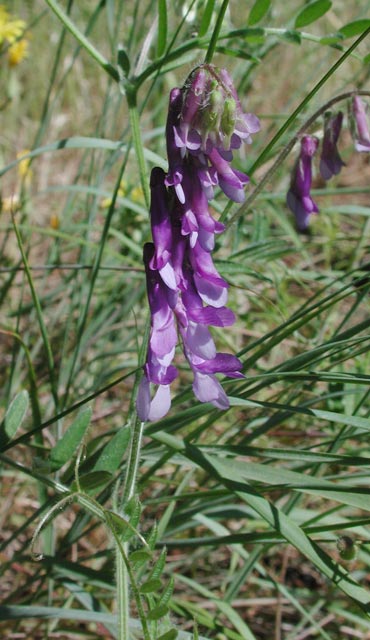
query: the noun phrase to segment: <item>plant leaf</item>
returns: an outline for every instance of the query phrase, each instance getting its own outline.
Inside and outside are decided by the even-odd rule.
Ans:
[[[166,0],[158,0],[158,24],[157,47],[157,56],[160,57],[163,55],[166,49],[167,33],[167,11]]]
[[[70,460],[77,448],[80,444],[90,423],[92,412],[92,408],[88,407],[80,411],[75,420],[50,452],[50,462],[53,470],[57,470]]]
[[[198,33],[200,37],[201,37],[205,36],[207,32],[210,25],[215,4],[215,0],[208,0],[205,8],[203,14]]]
[[[129,442],[130,436],[130,432],[128,428],[120,428],[117,432],[108,442],[104,447],[97,460],[92,471],[105,471],[113,473],[118,469]]]
[[[27,390],[23,390],[17,394],[11,402],[8,408],[3,422],[0,429],[0,444],[5,444],[14,437],[18,429],[21,425],[26,414],[29,404],[29,396]]]
[[[250,11],[248,21],[248,25],[251,26],[257,24],[265,15],[270,7],[271,3],[270,0],[256,0]]]
[[[295,28],[301,28],[308,25],[317,20],[321,17],[331,8],[332,4],[331,0],[314,0],[314,1],[305,6],[301,12],[297,15],[295,22]]]
[[[339,32],[344,38],[348,38],[359,35],[359,34],[363,33],[366,29],[370,27],[370,19],[361,19],[359,20],[353,21],[343,26],[339,31]]]

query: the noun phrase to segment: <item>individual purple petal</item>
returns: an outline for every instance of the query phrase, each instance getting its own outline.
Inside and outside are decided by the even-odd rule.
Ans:
[[[218,184],[218,178],[216,169],[213,167],[208,167],[204,164],[201,168],[200,166],[197,171],[199,179],[201,183],[202,188],[206,196],[207,200],[213,199],[214,195],[214,191],[213,187]]]
[[[323,179],[328,180],[334,175],[337,175],[345,164],[340,157],[337,147],[337,143],[341,130],[343,119],[343,112],[339,112],[334,115],[326,114],[324,125],[324,135],[320,163],[320,172]]]
[[[300,231],[304,231],[307,229],[310,217],[314,213],[318,213],[318,208],[316,204],[311,197],[306,197],[302,198],[297,196],[290,190],[287,195],[287,205],[295,215],[297,228]]]
[[[154,252],[149,264],[151,270],[158,270],[165,283],[172,289],[176,289],[176,284],[175,275],[171,264],[172,234],[172,229],[169,211],[169,201],[167,191],[165,185],[165,175],[162,169],[156,167],[152,170],[150,183],[151,193],[150,218],[154,245]]]
[[[241,361],[235,355],[224,353],[217,353],[213,359],[206,360],[202,363],[196,365],[196,369],[204,373],[222,373],[228,377],[245,378],[244,374],[241,373],[242,365]]]
[[[287,195],[287,205],[295,215],[297,227],[299,231],[303,231],[307,229],[310,215],[318,212],[318,207],[311,197],[310,192],[312,181],[312,158],[317,150],[319,141],[316,137],[310,136],[304,136],[301,141],[301,148],[299,156],[292,174],[291,185]]]
[[[169,170],[165,179],[165,185],[174,187],[180,202],[184,202],[185,198],[181,184],[182,180],[182,155],[175,141],[174,134],[175,127],[179,122],[182,105],[182,91],[178,88],[173,88],[170,94],[169,107],[166,128],[166,141],[169,166]]]
[[[136,407],[139,418],[142,422],[159,420],[167,414],[171,406],[170,387],[167,385],[160,385],[157,390],[152,400],[150,400],[150,383],[144,375],[139,386],[136,403]]]
[[[229,408],[229,401],[226,394],[221,385],[215,376],[201,373],[195,370],[194,374],[193,391],[195,395],[200,402],[211,402],[217,409],[225,410]]]
[[[188,349],[194,354],[203,359],[214,359],[216,355],[216,348],[211,335],[208,329],[205,325],[201,325],[191,321],[190,320],[188,326],[185,331],[185,339]]]
[[[366,111],[367,111],[364,101],[358,96],[354,96],[352,104],[352,113],[354,121],[354,129],[355,147],[358,152],[370,152],[370,135]]]
[[[147,361],[144,366],[145,375],[150,382],[158,384],[171,384],[178,374],[177,368],[172,365],[168,365],[171,356],[175,353],[172,351],[168,354],[168,358],[163,358],[162,364],[152,351],[150,344],[148,350]]]
[[[231,326],[235,321],[235,316],[232,310],[227,307],[221,307],[217,308],[209,306],[205,307],[188,309],[188,317],[195,322],[202,324],[213,326],[222,327]]]
[[[168,385],[160,385],[157,390],[151,402],[148,416],[148,420],[153,422],[158,420],[162,418],[167,414],[170,409],[171,405],[171,401],[170,388]]]
[[[218,178],[218,182],[221,188],[228,197],[234,201],[240,203],[245,200],[244,185],[248,183],[249,179],[247,175],[239,171],[232,168],[227,161],[222,158],[216,149],[213,149],[209,156],[214,169],[216,169]]]

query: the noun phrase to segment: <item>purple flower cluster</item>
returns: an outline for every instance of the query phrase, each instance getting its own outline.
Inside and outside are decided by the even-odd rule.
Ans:
[[[211,255],[215,242],[215,234],[221,234],[225,226],[213,218],[209,210],[209,202],[214,196],[214,189],[217,184],[229,198],[236,202],[244,201],[244,185],[249,181],[248,176],[230,167],[234,149],[239,148],[243,142],[251,143],[251,135],[260,129],[259,120],[252,114],[244,113],[228,72],[203,64],[193,72],[182,89],[176,88],[171,91],[166,129],[167,150],[169,166],[167,174],[157,167],[151,171],[151,202],[150,213],[153,242],[145,244],[144,255],[151,324],[147,356],[137,398],[137,412],[142,421],[159,419],[167,413],[171,405],[170,385],[179,373],[172,363],[179,334],[184,354],[193,372],[193,391],[199,401],[211,403],[219,409],[228,409],[229,401],[215,374],[220,373],[233,378],[243,377],[241,360],[230,354],[218,352],[208,327],[229,327],[235,320],[233,312],[227,307],[228,285],[215,268]],[[153,398],[151,392],[151,384],[157,387]]]
[[[312,179],[312,160],[319,146],[318,138],[306,134],[301,140],[300,153],[294,168],[291,180],[290,188],[287,194],[287,204],[295,216],[298,231],[305,231],[308,227],[311,214],[318,213],[318,208],[310,194]],[[323,140],[319,166],[321,175],[324,180],[328,180],[339,173],[345,164],[339,154],[337,145],[343,122],[343,113],[339,112],[333,115],[329,113],[325,115]],[[362,152],[370,150],[370,134],[366,114],[365,104],[359,96],[354,96],[352,101],[351,118],[355,149]]]

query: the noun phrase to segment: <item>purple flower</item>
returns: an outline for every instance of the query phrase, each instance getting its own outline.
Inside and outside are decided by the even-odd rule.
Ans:
[[[242,142],[251,143],[251,135],[259,130],[260,126],[257,116],[244,113],[230,77],[225,70],[218,71],[211,65],[202,65],[193,72],[182,89],[176,88],[171,91],[166,129],[166,138],[169,167],[167,175],[158,166],[152,170],[150,215],[153,243],[147,243],[144,248],[144,260],[151,320],[150,334],[143,377],[139,386],[136,406],[138,415],[142,421],[159,419],[167,413],[171,404],[170,385],[178,374],[176,367],[172,364],[179,332],[184,354],[194,374],[193,391],[200,402],[210,402],[221,410],[229,407],[229,400],[215,374],[220,373],[233,378],[243,378],[241,360],[230,354],[218,353],[209,328],[230,326],[236,320],[233,312],[227,307],[228,285],[215,268],[211,255],[215,242],[215,235],[223,232],[225,227],[210,214],[209,201],[214,197],[214,186],[219,185],[227,196],[238,203],[244,201],[244,186],[250,180],[245,174],[232,168],[233,150],[239,148]]]
[[[212,337],[206,327],[188,320],[187,313],[179,299],[175,310],[179,323],[179,329],[183,343],[184,354],[189,363],[194,375],[193,388],[194,394],[200,402],[209,402],[219,409],[228,409],[229,401],[220,383],[215,376],[215,373],[222,373],[228,377],[239,378],[245,378],[241,372],[242,364],[239,359],[230,354],[217,353]]]
[[[169,167],[166,184],[175,187],[176,193],[181,203],[185,202],[183,175],[181,168],[181,159],[188,158],[196,166],[201,185],[208,200],[213,199],[213,187],[218,183],[227,196],[237,202],[244,201],[244,186],[250,179],[243,173],[231,168],[230,163],[233,157],[232,150],[239,148],[242,142],[251,143],[251,135],[260,130],[259,119],[252,113],[244,114],[231,78],[225,70],[219,71],[211,65],[201,65],[190,75],[182,91],[177,88],[171,92],[169,113],[166,130]]]
[[[312,180],[312,159],[318,147],[319,140],[315,137],[306,135],[302,138],[300,154],[293,171],[290,188],[287,195],[287,205],[295,215],[297,227],[299,231],[304,231],[307,229],[310,215],[318,212],[318,207],[311,197],[310,192]]]
[[[150,269],[154,270],[158,270],[164,282],[172,289],[176,290],[177,286],[174,271],[171,262],[172,238],[172,227],[169,212],[169,200],[167,190],[164,183],[165,175],[162,169],[156,167],[152,169],[150,186],[151,188],[151,201],[150,214],[152,234],[154,245],[154,255],[150,262]]]
[[[179,146],[193,152],[199,149],[207,154],[215,147],[225,151],[235,148],[239,148],[242,141],[251,142],[251,134],[256,133],[261,128],[258,118],[252,114],[244,114],[237,93],[230,77],[226,70],[218,70],[212,65],[206,64],[195,69],[189,77],[184,88],[184,100],[180,123],[176,128],[176,133]]]
[[[341,130],[343,119],[343,113],[339,111],[336,115],[325,114],[324,131],[324,135],[322,147],[322,151],[320,161],[320,173],[324,180],[329,180],[333,175],[337,175],[345,164],[340,157],[337,147],[337,143]]]
[[[177,294],[167,287],[157,270],[151,269],[150,265],[154,256],[154,246],[151,242],[144,245],[144,263],[146,271],[147,290],[151,316],[151,326],[147,356],[143,378],[140,385],[136,403],[138,415],[142,421],[157,419],[167,413],[168,409],[169,385],[177,376],[177,370],[171,363],[174,356],[177,339],[177,332],[173,308],[177,300]],[[150,382],[160,386],[152,402],[150,399]],[[161,411],[161,404],[163,404],[163,414],[159,415]],[[161,391],[160,387],[167,387]]]
[[[352,104],[352,111],[354,130],[355,147],[358,152],[370,152],[370,136],[366,112],[367,110],[364,101],[358,96],[354,96]]]

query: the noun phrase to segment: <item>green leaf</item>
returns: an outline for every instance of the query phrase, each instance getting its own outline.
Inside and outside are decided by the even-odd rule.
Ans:
[[[265,15],[270,7],[270,0],[256,0],[254,4],[251,9],[247,23],[251,26],[259,22]]]
[[[248,462],[248,464],[235,460],[230,464],[231,460],[227,458],[218,458],[204,454],[205,458],[209,461],[222,477],[228,480],[237,482],[244,482],[247,480],[271,485],[276,488],[285,486],[291,489],[317,496],[323,497],[362,509],[365,511],[370,511],[370,504],[367,495],[360,489],[353,488],[351,492],[347,488],[323,478],[318,479],[307,475],[286,469],[281,467],[277,468],[270,465]]]
[[[349,38],[360,34],[370,27],[370,19],[362,19],[353,21],[344,25],[339,31],[341,35],[345,38]]]
[[[27,411],[29,403],[29,396],[27,390],[23,390],[16,395],[10,404],[5,415],[5,417],[0,429],[0,441],[1,445],[5,444],[14,437],[18,429],[21,425],[23,421]]]
[[[166,49],[167,33],[167,11],[166,0],[158,0],[158,26],[157,49],[157,56],[160,57],[164,54]]]
[[[205,8],[203,14],[198,33],[200,37],[201,37],[205,36],[207,32],[210,25],[215,4],[215,0],[208,0]]]
[[[149,611],[147,615],[147,619],[152,621],[161,619],[162,618],[167,615],[169,611],[169,607],[167,605],[163,604],[162,604]]]
[[[157,640],[176,640],[176,639],[178,636],[178,631],[174,629],[173,629],[171,630],[170,630],[158,637]]]
[[[161,580],[153,578],[143,583],[140,587],[140,592],[144,594],[151,593],[158,591],[162,586]]]
[[[112,478],[111,472],[103,471],[92,471],[79,477],[79,484],[82,490],[87,492],[102,488],[107,485]],[[74,481],[72,484],[72,490],[76,490],[77,486]]]
[[[118,47],[117,58],[117,63],[120,68],[123,72],[124,76],[128,76],[130,72],[130,61],[126,52],[121,45]]]
[[[60,440],[56,444],[50,453],[50,462],[53,470],[57,470],[62,467],[65,463],[69,462],[78,447],[82,441],[86,431],[90,423],[92,412],[92,408],[88,407],[80,411],[75,420],[70,426]]]
[[[314,0],[314,1],[305,6],[303,10],[297,15],[295,22],[295,28],[301,28],[310,24],[314,22],[324,15],[331,7],[333,3],[329,0]]]
[[[114,528],[115,532],[121,535],[123,534],[126,536],[132,537],[135,533],[130,526],[129,522],[128,522],[122,517],[112,511],[105,511],[108,523]]]
[[[370,64],[370,54],[368,54],[363,58],[363,62],[366,66],[366,64]]]
[[[130,563],[131,562],[141,565],[148,561],[152,559],[152,554],[149,552],[145,550],[139,549],[140,550],[133,551],[129,556]]]
[[[118,469],[129,442],[130,438],[130,432],[128,428],[120,428],[117,432],[108,442],[105,446],[94,466],[93,471],[106,471],[113,473]]]
[[[150,573],[150,579],[156,579],[160,577],[163,571],[165,566],[167,553],[165,548],[164,547],[161,551],[160,555]]]
[[[168,583],[164,589],[161,595],[159,602],[159,604],[168,604],[172,596],[174,588],[174,580],[173,576],[171,576]]]

